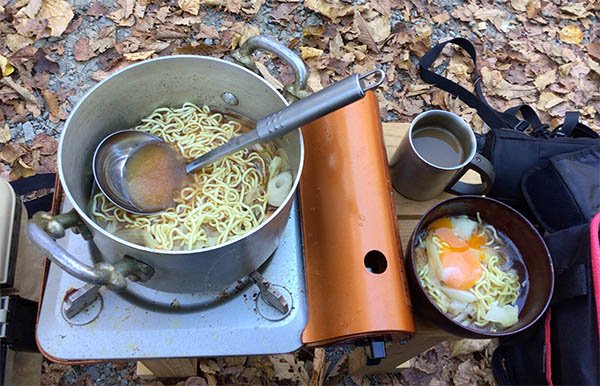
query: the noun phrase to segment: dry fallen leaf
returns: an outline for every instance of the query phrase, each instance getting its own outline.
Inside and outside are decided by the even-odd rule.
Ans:
[[[379,48],[366,21],[358,11],[355,11],[354,16],[354,26],[359,32],[357,39],[359,42],[366,44],[368,48],[375,52],[379,52]]]
[[[540,94],[540,96],[536,106],[539,110],[546,111],[550,110],[552,107],[556,106],[565,101],[564,98],[560,97],[552,92],[547,92],[545,91]]]
[[[60,113],[58,101],[56,95],[49,90],[42,90],[42,95],[46,101],[50,114],[56,117],[58,117]]]
[[[513,8],[518,11],[522,11],[520,12],[526,11],[527,5],[533,0],[510,0],[510,3]]]
[[[593,58],[598,61],[600,61],[600,41],[595,41],[597,42],[590,42],[586,47],[589,56]]]
[[[490,344],[491,340],[489,339],[482,339],[478,340],[472,339],[459,339],[461,340],[454,341],[450,343],[451,353],[450,358],[481,351]]]
[[[436,15],[432,17],[432,20],[437,24],[443,24],[450,20],[450,15],[447,13],[449,12],[443,12],[441,13]]]
[[[332,366],[330,371],[325,380],[326,383],[328,379],[333,378],[334,378],[340,374],[345,364],[348,359],[348,354],[344,354],[346,355],[341,356],[336,363]]]
[[[184,386],[208,386],[208,383],[204,378],[196,376],[195,377],[191,377],[186,380],[184,384]]]
[[[274,87],[279,90],[283,89],[283,84],[271,74],[264,64],[260,62],[255,62],[255,64],[262,77],[270,84]]]
[[[71,5],[66,0],[42,0],[42,4],[35,18],[48,20],[48,26],[50,29],[50,36],[61,36],[74,16]]]
[[[117,1],[120,6],[120,8],[110,14],[109,17],[111,19],[119,25],[122,26],[132,26],[135,22],[135,18],[132,16],[133,14],[135,4],[135,0],[119,0]]]
[[[244,28],[243,32],[239,39],[239,43],[238,43],[240,46],[244,44],[246,40],[253,36],[256,36],[260,34],[260,31],[258,27],[253,25],[245,25]]]
[[[347,5],[342,3],[338,0],[334,0],[327,2],[324,0],[304,0],[304,7],[310,10],[314,11],[323,15],[335,22],[340,18],[348,15],[354,12],[357,7],[351,5]]]
[[[587,64],[591,70],[592,70],[597,73],[596,74],[600,75],[600,63],[599,63],[595,61],[590,58],[588,58],[588,60]]]
[[[85,37],[81,37],[75,44],[73,48],[73,52],[74,54],[75,60],[80,61],[86,61],[96,56],[90,45],[90,40]]]
[[[9,128],[7,124],[4,124],[4,126],[0,126],[0,144],[4,144],[8,143],[11,139],[11,134]]]
[[[315,348],[314,354],[313,365],[313,371],[310,379],[309,386],[322,386],[325,380],[325,375],[327,371],[328,367],[328,363],[326,360],[325,349],[321,348]]]
[[[580,3],[568,2],[568,4],[560,7],[560,8],[563,13],[562,17],[567,18],[575,19],[587,17],[590,13],[585,7],[584,3]]]
[[[30,151],[26,147],[20,144],[9,143],[4,146],[0,151],[0,160],[10,165],[14,164],[16,160],[28,153]]]
[[[246,14],[250,15],[257,14],[261,6],[264,4],[265,0],[247,0],[242,3],[243,5],[241,10]],[[227,9],[230,9],[229,5],[228,5]]]
[[[559,36],[562,41],[566,43],[574,44],[578,45],[582,43],[583,39],[583,34],[577,25],[571,24],[566,26],[559,31]]]
[[[178,0],[178,6],[184,11],[189,13],[193,15],[198,15],[199,11],[200,4],[200,0]]]
[[[315,48],[313,47],[304,46],[300,47],[301,54],[300,52],[300,54],[301,58],[305,60],[311,58],[317,58],[322,56],[324,51],[321,49]]]
[[[57,151],[58,144],[57,140],[53,137],[47,134],[43,133],[35,136],[32,142],[31,149],[39,149],[42,156],[46,156],[55,155]]]
[[[556,82],[557,76],[557,71],[556,69],[552,69],[540,75],[535,79],[534,84],[539,91],[540,91],[544,90],[547,86]]]
[[[268,357],[273,365],[275,373],[275,377],[280,380],[289,380],[306,385],[309,381],[309,376],[304,366],[304,362],[299,360],[292,354],[283,354],[279,355],[273,355]]]
[[[122,56],[126,59],[130,61],[138,61],[147,59],[155,53],[155,51],[151,50],[149,51],[142,51],[131,53],[126,53]]]
[[[477,384],[477,375],[475,371],[475,365],[471,359],[459,364],[459,365],[453,378],[453,385],[458,386],[468,386],[472,385]]]
[[[481,75],[482,81],[487,90],[493,95],[499,96],[507,100],[511,100],[531,96],[536,90],[535,86],[520,85],[512,84],[506,81],[498,70],[491,70],[484,66],[481,70]]]
[[[0,74],[4,77],[6,77],[12,74],[15,70],[13,66],[9,63],[7,58],[4,56],[0,55]]]
[[[22,178],[30,177],[36,174],[36,172],[31,166],[27,165],[19,158],[18,162],[13,165],[9,175],[9,180],[12,181]]]
[[[3,84],[7,85],[17,92],[24,100],[35,105],[39,106],[40,104],[34,94],[26,88],[12,80],[10,77],[0,78],[0,84]]]
[[[12,52],[16,52],[21,49],[29,45],[33,44],[34,39],[16,33],[14,34],[6,34],[6,42],[7,46]]]

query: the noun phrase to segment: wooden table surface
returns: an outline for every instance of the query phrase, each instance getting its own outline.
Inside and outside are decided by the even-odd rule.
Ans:
[[[394,372],[399,370],[409,359],[446,340],[452,340],[457,338],[429,324],[415,315],[416,327],[416,335],[404,345],[390,343],[386,344],[386,350],[387,356],[376,366],[367,366],[365,349],[361,347],[356,348],[350,355],[349,368],[350,374],[359,375]],[[454,196],[447,193],[443,193],[434,199],[426,201],[414,201],[406,198],[395,192],[394,193],[396,210],[402,247],[404,251],[411,234],[422,215],[430,208],[439,202]],[[389,160],[407,132],[410,124],[402,123],[384,123],[383,128],[385,145]],[[474,173],[467,173],[462,181],[479,182],[479,177]]]

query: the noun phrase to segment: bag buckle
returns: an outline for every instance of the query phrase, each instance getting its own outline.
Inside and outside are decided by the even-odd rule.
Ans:
[[[514,129],[522,132],[526,130],[529,126],[529,122],[525,120],[522,120],[514,126]]]

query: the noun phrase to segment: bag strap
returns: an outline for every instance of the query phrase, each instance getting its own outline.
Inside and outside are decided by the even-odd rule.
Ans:
[[[523,132],[531,126],[531,136],[548,138],[555,137],[579,137],[600,138],[599,134],[587,126],[579,122],[579,112],[567,112],[564,123],[551,132],[548,125],[543,123],[539,118],[536,112],[531,106],[522,104],[508,109],[504,112],[497,111],[489,104],[485,98],[481,84],[481,78],[476,59],[476,49],[469,40],[462,38],[455,38],[438,44],[429,50],[421,59],[419,63],[419,73],[422,80],[456,96],[470,107],[476,109],[478,114],[491,129],[513,129]],[[474,83],[475,94],[454,82],[432,71],[431,67],[447,44],[454,44],[465,50],[472,60],[474,65],[473,73],[475,78]],[[524,119],[516,118],[519,112]]]
[[[552,132],[552,136],[557,137],[570,137],[577,138],[581,137],[596,138],[600,138],[599,134],[589,127],[580,122],[579,121],[579,112],[572,111],[566,112],[564,123],[560,125],[555,128],[556,129]]]
[[[429,50],[421,59],[419,63],[420,73],[420,77],[426,82],[434,85],[456,96],[469,106],[477,110],[478,114],[490,128],[495,129],[512,128],[523,132],[529,125],[528,121],[518,119],[514,114],[499,112],[489,105],[484,97],[481,85],[481,78],[476,60],[476,53],[475,48],[471,42],[463,38],[455,38],[438,44]],[[464,49],[470,56],[474,64],[474,87],[476,95],[456,83],[442,76],[437,74],[430,69],[435,61],[441,53],[444,47],[449,44],[454,44]]]

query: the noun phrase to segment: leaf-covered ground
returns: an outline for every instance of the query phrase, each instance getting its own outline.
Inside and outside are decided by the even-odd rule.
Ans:
[[[457,112],[480,131],[482,121],[465,105],[417,79],[416,61],[432,44],[457,36],[467,37],[477,45],[482,84],[491,104],[501,110],[524,102],[534,106],[552,127],[560,123],[566,111],[577,110],[588,125],[600,128],[600,4],[597,0],[579,1],[555,0],[403,0],[303,0],[95,0],[0,0],[0,177],[11,180],[56,170],[56,140],[71,109],[89,88],[113,72],[132,63],[160,55],[197,54],[228,58],[229,53],[253,34],[269,34],[301,55],[310,68],[309,89],[317,90],[353,72],[364,72],[377,67],[384,69],[388,80],[378,93],[383,120],[407,121],[423,110],[435,107]],[[415,360],[398,375],[357,379],[343,376],[347,367],[346,356],[331,348],[325,357],[319,350],[315,360],[308,354],[255,358],[225,358],[202,361],[201,377],[188,380],[187,385],[234,383],[334,383],[427,384],[468,384],[493,382],[489,368],[490,347],[474,349],[471,341],[457,354],[457,343],[442,345]],[[44,384],[139,384],[130,364],[114,364],[71,368],[47,363],[44,368]],[[462,53],[446,49],[448,55],[436,61],[437,71],[470,88],[473,66]],[[278,88],[294,79],[290,70],[265,54],[259,55],[259,70]]]

